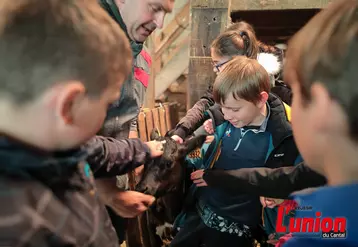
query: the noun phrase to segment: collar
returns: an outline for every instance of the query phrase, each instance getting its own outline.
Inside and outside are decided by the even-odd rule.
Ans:
[[[30,146],[8,137],[4,136],[0,136],[0,170],[32,170],[49,169],[54,167],[55,171],[57,168],[59,171],[68,167],[77,166],[79,162],[85,160],[87,157],[87,151],[84,149],[75,149],[67,151],[49,152],[44,151]]]
[[[260,131],[264,131],[262,132],[266,131],[268,121],[270,117],[271,113],[271,109],[267,101],[266,103],[267,111],[267,115],[264,121],[261,125],[260,127]]]
[[[54,190],[58,189],[62,191],[67,188],[82,189],[88,184],[81,182],[83,178],[90,178],[90,167],[85,161],[87,157],[87,152],[83,149],[77,149],[64,152],[47,152],[29,146],[20,142],[4,136],[0,136],[0,174],[5,177],[19,178],[21,180],[35,180],[39,181],[43,184],[50,187]]]
[[[121,28],[125,33],[130,42],[130,43],[134,58],[136,58],[142,50],[143,48],[143,43],[139,43],[132,40],[130,38],[128,34],[127,28],[121,16],[118,8],[114,0],[100,0],[100,4],[110,15],[119,25]]]

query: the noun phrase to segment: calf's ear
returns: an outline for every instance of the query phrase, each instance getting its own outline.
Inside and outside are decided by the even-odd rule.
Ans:
[[[161,136],[158,129],[157,128],[153,128],[150,135],[150,140],[155,140],[159,139],[160,135]]]
[[[185,156],[190,153],[196,149],[201,147],[204,143],[206,139],[206,135],[201,135],[185,140],[185,142],[180,146],[179,150],[179,154],[181,157]]]

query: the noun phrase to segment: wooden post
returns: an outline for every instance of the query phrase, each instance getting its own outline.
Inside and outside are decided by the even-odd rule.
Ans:
[[[188,107],[192,107],[208,89],[209,84],[214,82],[215,75],[213,71],[210,54],[210,46],[212,42],[221,32],[225,30],[230,20],[230,6],[231,0],[191,0],[191,34],[190,47],[189,64],[188,87]]]

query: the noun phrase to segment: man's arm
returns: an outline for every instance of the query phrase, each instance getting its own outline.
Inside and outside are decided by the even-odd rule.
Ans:
[[[283,167],[274,169],[266,168],[246,168],[235,170],[206,170],[203,177],[206,183],[210,186],[226,190],[230,192],[239,193],[244,193],[273,198],[287,198],[292,192],[311,187],[321,186],[327,183],[326,178],[310,169],[303,162],[295,166]]]
[[[129,138],[139,138],[138,133],[138,115],[136,118],[131,121],[130,127]]]
[[[84,146],[87,148],[89,155],[87,160],[96,178],[97,177],[110,177],[127,173],[128,172],[145,163],[151,156],[149,147],[139,139],[130,139],[118,140],[109,137],[95,136]]]

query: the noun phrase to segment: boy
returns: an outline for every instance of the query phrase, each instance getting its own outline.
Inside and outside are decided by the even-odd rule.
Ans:
[[[321,188],[310,194],[296,196],[297,201],[302,207],[311,206],[314,213],[321,212],[321,220],[342,217],[346,219],[346,238],[340,239],[322,239],[321,235],[315,238],[309,238],[295,237],[287,242],[285,246],[290,247],[303,246],[307,247],[314,246],[358,246],[358,225],[357,214],[358,202],[357,198],[358,182],[358,127],[357,123],[358,115],[357,109],[358,89],[357,81],[358,75],[357,65],[358,61],[358,0],[338,0],[333,2],[324,10],[317,15],[302,29],[296,34],[289,44],[285,77],[291,85],[293,90],[292,123],[296,141],[300,151],[307,165],[327,178],[328,186]],[[306,211],[297,211],[297,217],[301,218],[305,216]],[[333,226],[324,227],[321,223],[319,231]]]
[[[228,170],[252,167],[268,167],[272,168],[294,163],[299,153],[294,142],[290,125],[282,101],[275,96],[270,94],[270,84],[269,77],[265,69],[255,60],[240,56],[231,60],[217,77],[214,85],[213,92],[215,101],[221,105],[224,121],[216,128],[214,141],[209,145],[204,145],[200,155],[189,155],[192,165],[197,169],[224,169]],[[253,239],[260,236],[261,210],[259,197],[243,194],[230,194],[225,191],[210,187],[200,187],[193,190],[195,205],[188,210],[186,220],[170,246],[197,246],[201,244],[208,246],[253,246]],[[223,120],[215,119],[216,125]],[[196,179],[202,179],[202,174]]]
[[[130,70],[132,62],[130,48],[125,36],[116,23],[103,11],[95,0],[23,0],[19,1],[2,1],[0,7],[0,108],[0,199],[0,246],[118,246],[118,240],[111,224],[104,206],[100,203],[90,168],[85,162],[86,152],[78,148],[96,133],[103,123],[108,105],[119,97],[119,89]]]

